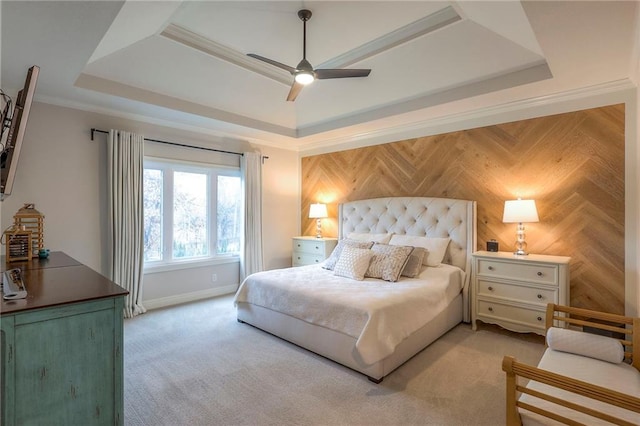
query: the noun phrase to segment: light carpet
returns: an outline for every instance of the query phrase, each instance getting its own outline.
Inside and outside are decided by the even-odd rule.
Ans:
[[[236,320],[231,295],[152,311],[125,322],[124,368],[125,372],[125,425],[472,425],[505,425],[505,380],[501,365],[503,355],[511,355],[524,362],[536,365],[545,349],[541,338],[504,332],[492,327],[483,327],[474,332],[468,324],[460,324],[388,376],[377,386],[363,375]]]

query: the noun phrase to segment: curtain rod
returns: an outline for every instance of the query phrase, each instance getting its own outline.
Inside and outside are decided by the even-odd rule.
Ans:
[[[178,143],[159,140],[154,139],[144,138],[145,142],[146,141],[165,144],[189,148],[211,151],[228,154],[236,155],[241,156],[245,154],[236,152],[222,150],[211,148],[190,145]],[[94,135],[96,132],[99,133],[109,134],[108,131],[91,128],[91,140],[94,141]],[[263,156],[263,159],[268,158]]]

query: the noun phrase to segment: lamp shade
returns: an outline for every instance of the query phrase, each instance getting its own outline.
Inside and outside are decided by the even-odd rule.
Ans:
[[[327,210],[327,208],[325,204],[315,203],[316,204],[311,204],[309,211],[309,218],[324,218],[328,217]]]
[[[538,222],[539,220],[535,202],[534,200],[523,200],[519,199],[517,200],[507,200],[504,207],[503,220],[504,223],[523,223]]]

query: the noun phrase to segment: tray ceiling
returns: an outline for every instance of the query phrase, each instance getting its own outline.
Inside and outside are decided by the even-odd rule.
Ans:
[[[532,97],[629,78],[633,59],[636,2],[482,2],[389,1],[251,2],[235,1],[17,2],[2,1],[2,88],[18,88],[28,65],[40,64],[41,74],[36,99],[95,108],[179,123],[228,135],[290,147],[299,147],[328,138],[348,138],[361,132],[404,124],[431,113],[459,112],[470,106],[512,101],[514,96]],[[251,52],[294,67],[302,57],[302,24],[296,13],[303,7],[314,13],[307,25],[307,58],[315,68],[371,68],[370,77],[316,81],[302,91],[295,102],[285,101],[293,78],[288,72],[246,56]]]

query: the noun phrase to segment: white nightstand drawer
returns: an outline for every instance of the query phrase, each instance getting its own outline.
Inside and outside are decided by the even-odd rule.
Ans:
[[[297,253],[305,253],[318,254],[325,255],[325,243],[321,240],[317,241],[308,239],[307,240],[297,239],[293,239],[293,251]]]
[[[557,291],[552,289],[548,289],[518,285],[499,283],[482,279],[478,279],[478,296],[503,298],[516,301],[521,301],[529,303],[540,304],[545,307],[547,303],[555,303]]]
[[[294,253],[292,259],[292,265],[295,266],[318,264],[325,260],[325,255],[317,255],[302,253]]]
[[[497,303],[486,301],[478,301],[478,315],[482,320],[484,316],[489,322],[494,322],[491,320],[499,320],[508,321],[516,323],[527,324],[537,328],[544,328],[545,322],[545,312]]]
[[[477,274],[482,276],[511,279],[547,284],[554,285],[558,285],[558,268],[556,265],[515,263],[510,262],[506,262],[488,259],[479,259]]]
[[[317,238],[309,236],[303,236],[299,237],[294,237],[292,243],[292,266],[300,266],[317,264],[325,260],[331,253],[337,244],[337,238]]]

